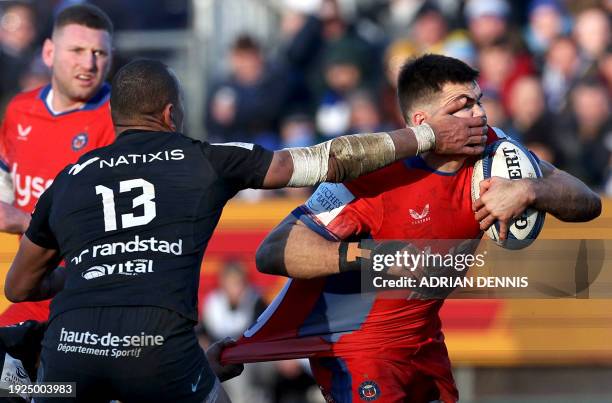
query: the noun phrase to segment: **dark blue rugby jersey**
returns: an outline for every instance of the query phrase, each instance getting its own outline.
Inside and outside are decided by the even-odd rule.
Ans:
[[[121,134],[113,144],[87,153],[76,164],[66,167],[39,200],[26,235],[31,241],[44,248],[57,249],[65,260],[67,275],[65,287],[54,299],[51,306],[51,318],[70,309],[95,306],[157,306],[170,309],[197,321],[197,294],[200,266],[204,251],[227,201],[241,189],[261,187],[274,153],[255,145],[242,143],[212,144],[196,141],[176,133],[131,131]]]

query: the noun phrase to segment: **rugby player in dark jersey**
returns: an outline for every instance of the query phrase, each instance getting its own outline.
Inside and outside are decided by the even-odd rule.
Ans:
[[[277,188],[287,186],[309,186],[322,181],[336,182],[358,176],[405,157],[429,150],[445,153],[476,155],[483,151],[485,120],[481,118],[461,119],[449,115],[464,106],[465,100],[458,101],[438,112],[429,125],[389,132],[340,137],[317,146],[271,152],[253,144],[237,143],[213,144],[192,140],[180,134],[183,117],[180,86],[173,73],[159,61],[135,61],[118,71],[112,85],[111,112],[118,139],[112,144],[85,154],[76,164],[66,167],[41,197],[5,282],[5,295],[13,302],[54,298],[42,348],[38,382],[76,382],[76,399],[36,398],[36,402],[58,401],[107,402],[113,398],[126,402],[224,402],[229,400],[218,381],[236,373],[236,367],[220,367],[217,353],[209,354],[210,366],[192,330],[197,320],[197,293],[200,265],[204,252],[226,202],[243,188]],[[55,269],[60,260],[65,260],[66,269]]]

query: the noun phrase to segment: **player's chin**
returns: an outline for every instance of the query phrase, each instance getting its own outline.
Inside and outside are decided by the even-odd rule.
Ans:
[[[102,81],[98,83],[93,83],[85,85],[81,84],[76,86],[72,88],[71,98],[83,102],[87,102],[98,92],[102,85]]]

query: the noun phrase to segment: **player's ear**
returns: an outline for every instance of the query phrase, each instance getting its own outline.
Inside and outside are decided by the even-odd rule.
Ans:
[[[175,123],[175,108],[173,104],[172,103],[168,103],[164,108],[162,113],[162,117],[164,125],[170,129],[172,131],[177,131],[177,127]]]
[[[47,67],[51,68],[53,64],[54,48],[54,44],[52,40],[53,39],[47,38],[44,42],[41,54],[43,62]]]
[[[421,124],[426,120],[428,116],[426,112],[421,111],[417,111],[412,114],[411,119],[411,125],[416,126],[420,125]]]

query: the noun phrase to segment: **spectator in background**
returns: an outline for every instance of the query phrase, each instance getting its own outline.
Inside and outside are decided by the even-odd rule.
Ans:
[[[565,13],[560,0],[532,0],[529,6],[529,23],[526,29],[525,36],[525,40],[529,49],[537,62],[541,62],[546,52],[554,40],[561,35],[567,34],[568,28]]]
[[[609,17],[606,12],[598,8],[588,8],[577,15],[573,33],[584,58],[590,63],[596,62],[606,51],[610,42],[610,26]]]
[[[4,104],[18,92],[22,90],[19,85],[21,75],[23,71],[27,69],[34,55],[34,43],[37,34],[36,29],[36,18],[34,10],[28,3],[22,2],[11,2],[1,10],[0,23],[0,97],[2,101],[2,110],[4,110]]]
[[[246,267],[239,261],[229,261],[224,264],[219,274],[219,287],[210,293],[204,302],[202,323],[213,342],[227,337],[238,338],[247,328],[263,311],[266,306],[261,297],[249,283]]]
[[[206,120],[206,126],[210,139],[214,141],[240,141],[257,143],[272,149],[279,143],[277,134],[278,122],[283,112],[287,95],[287,87],[284,78],[284,72],[279,66],[266,64],[260,45],[252,36],[244,34],[237,37],[230,51],[230,73],[228,77],[212,84],[209,92],[210,96],[207,103]]]
[[[506,0],[469,0],[466,4],[465,9],[465,13],[471,38],[477,48],[488,46],[502,38],[507,36],[509,31],[508,20],[510,9]]]
[[[523,76],[533,74],[534,70],[530,57],[526,54],[518,51],[508,38],[499,38],[498,40],[480,49],[479,58],[480,77],[479,84],[483,90],[489,90],[498,92],[504,108],[509,109],[509,98],[512,87],[517,80]]]
[[[510,105],[509,105],[511,120],[507,133],[520,141],[524,144],[540,158],[549,162],[555,163],[555,151],[551,145],[554,144],[554,136],[555,120],[551,114],[547,111],[544,95],[541,85],[537,77],[533,76],[525,76],[517,80],[510,93]]]
[[[310,2],[288,1],[292,8],[284,16],[285,57],[293,75],[301,77],[308,89],[313,113],[316,117],[317,127],[322,134],[331,137],[342,134],[349,128],[349,110],[346,100],[347,94],[359,87],[373,85],[371,81],[380,78],[375,73],[379,66],[371,60],[375,60],[372,45],[360,36],[351,24],[343,17],[337,0],[324,0]],[[304,14],[306,10],[311,14]]]
[[[439,53],[442,51],[446,37],[448,33],[448,28],[446,20],[438,7],[432,1],[426,1],[418,12],[412,25],[411,33],[410,37],[414,46],[418,49],[419,54],[424,53]]]
[[[368,60],[365,52],[360,43],[349,38],[343,38],[329,45],[324,52],[324,69],[323,74],[325,81],[325,88],[318,98],[318,104],[316,112],[316,122],[318,131],[325,137],[335,137],[347,133],[350,125],[350,106],[348,102],[349,94],[365,86],[364,77]]]
[[[498,92],[491,90],[484,90],[482,99],[481,100],[483,107],[487,114],[487,122],[489,126],[499,127],[507,133],[509,132],[508,128],[509,124],[508,117],[503,106]]]
[[[566,36],[562,36],[553,41],[548,51],[542,71],[542,82],[547,102],[549,109],[555,113],[559,113],[566,107],[567,101],[567,96],[570,89],[575,83],[585,72],[585,65],[580,56],[576,44],[571,37]]]
[[[571,92],[571,108],[570,113],[561,115],[555,140],[556,146],[560,153],[560,167],[580,178],[590,186],[600,190],[603,188],[612,150],[612,121],[610,117],[610,104],[609,95],[601,82],[593,79],[589,79],[579,82]]]
[[[372,133],[390,130],[390,126],[386,125],[383,121],[378,105],[371,94],[365,91],[358,91],[350,95],[348,101],[350,108],[350,127],[347,133]]]

